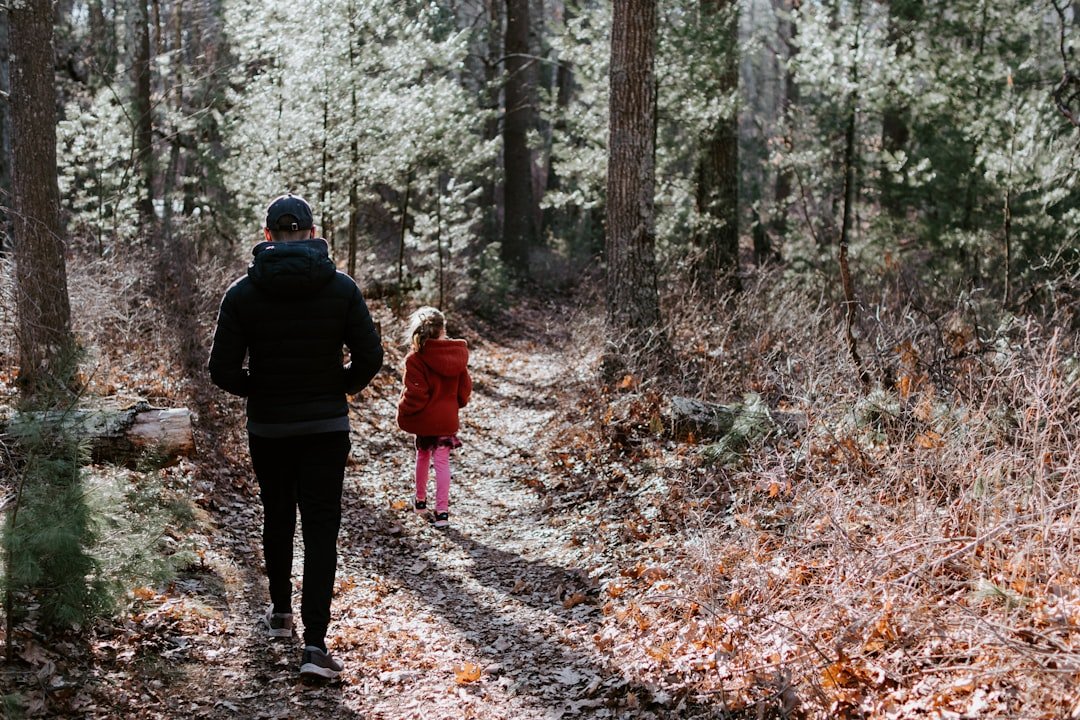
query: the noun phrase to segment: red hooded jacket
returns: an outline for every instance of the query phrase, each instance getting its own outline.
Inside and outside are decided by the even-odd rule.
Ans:
[[[428,339],[420,352],[411,351],[406,357],[403,390],[397,406],[397,419],[399,427],[406,432],[424,436],[442,436],[456,434],[459,428],[458,410],[466,405],[471,395],[472,383],[467,369],[468,351],[466,341],[459,339]]]

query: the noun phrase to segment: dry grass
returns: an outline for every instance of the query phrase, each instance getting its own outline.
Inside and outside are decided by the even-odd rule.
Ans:
[[[86,356],[80,367],[88,395],[122,395],[143,397],[162,404],[182,404],[188,401],[195,384],[189,365],[204,364],[221,295],[240,263],[229,269],[218,263],[203,263],[195,274],[193,290],[183,297],[177,297],[168,280],[160,282],[150,252],[144,251],[102,258],[78,253],[67,265],[73,331]],[[17,360],[14,290],[10,262],[3,263],[0,281],[0,367],[9,381],[14,374]]]
[[[691,640],[702,658],[693,677],[699,690],[737,706],[755,702],[770,717],[1077,717],[1075,688],[1080,662],[1080,565],[1076,558],[1080,495],[1080,344],[1068,318],[1044,322],[1013,318],[968,301],[939,306],[914,292],[865,312],[860,343],[875,386],[863,388],[844,344],[842,319],[833,299],[778,274],[766,274],[726,304],[680,289],[665,297],[664,309],[679,367],[662,382],[640,371],[633,385],[602,397],[614,409],[619,398],[635,392],[647,408],[625,411],[646,432],[659,395],[684,394],[726,403],[756,392],[771,407],[806,414],[805,431],[754,439],[734,461],[710,455],[704,445],[690,447],[680,477],[689,499],[680,529],[684,560],[677,587],[654,599],[684,619],[691,604],[703,626]],[[176,403],[188,394],[176,332],[154,291],[150,264],[134,256],[69,265],[75,331],[89,344],[88,383],[99,394],[128,393]],[[605,335],[593,297],[574,315],[552,319],[573,329],[566,360],[578,369],[599,362]],[[208,347],[217,302],[234,269],[201,268],[195,293],[187,302],[196,319],[197,343]],[[1,283],[0,348],[5,372],[13,366],[14,307],[8,282]],[[633,464],[619,460],[620,473],[582,471],[597,493],[633,481]],[[566,444],[591,456],[597,439],[578,422]],[[649,458],[652,467],[667,467],[664,459]],[[592,377],[576,377],[584,388]]]
[[[864,389],[843,345],[841,320],[829,303],[771,275],[725,308],[685,300],[671,304],[672,336],[687,368],[677,390],[724,402],[751,391],[765,396],[771,406],[800,410],[809,418],[806,432],[751,445],[736,463],[699,465],[689,481],[697,493],[717,500],[710,511],[688,522],[688,580],[695,598],[712,614],[720,642],[713,681],[736,697],[754,684],[772,687],[773,711],[817,717],[905,717],[936,713],[941,717],[1070,717],[1080,665],[1080,574],[1075,552],[1080,506],[1080,367],[1076,334],[1006,316],[975,324],[971,307],[950,307],[932,316],[910,307],[878,308],[860,341],[873,349],[868,364],[877,385]]]

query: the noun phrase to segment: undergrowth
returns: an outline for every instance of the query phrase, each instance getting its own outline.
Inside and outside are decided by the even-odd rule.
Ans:
[[[893,267],[873,305],[863,305],[857,330],[863,368],[849,356],[838,298],[774,269],[748,279],[741,294],[717,300],[686,286],[672,287],[662,300],[677,370],[663,375],[649,358],[636,358],[627,375],[598,390],[586,391],[553,459],[563,487],[615,508],[637,534],[665,531],[682,539],[680,600],[654,600],[668,607],[673,619],[696,613],[708,627],[683,652],[702,656],[699,689],[724,696],[727,710],[751,707],[783,717],[906,717],[935,713],[969,717],[1064,716],[1073,711],[1073,690],[1080,668],[1080,573],[1075,562],[1080,506],[1080,354],[1073,301],[1054,317],[1017,316],[973,292],[948,299]],[[671,425],[671,399],[679,395],[724,406],[738,420],[720,437],[677,437]],[[671,489],[650,530],[632,499],[636,488],[656,484],[650,476],[664,476]],[[596,317],[577,325],[577,345],[599,347],[606,332]]]
[[[7,642],[12,645],[38,633],[62,633],[118,611],[128,605],[134,587],[164,583],[194,559],[184,535],[199,521],[185,489],[191,482],[191,465],[163,469],[148,455],[134,470],[106,464],[93,465],[78,433],[62,421],[63,411],[33,414],[31,407],[21,407],[20,421],[0,437],[3,447],[4,536],[3,585],[6,594]],[[81,401],[93,403],[95,396],[145,397],[165,405],[177,403],[188,384],[180,369],[186,361],[175,354],[185,345],[171,336],[172,326],[161,321],[161,300],[151,292],[152,267],[146,259],[109,260],[79,257],[70,266],[72,304],[85,357],[75,383],[86,393]],[[0,357],[13,357],[14,329],[7,314],[0,324]],[[14,400],[13,368],[5,366],[0,373],[0,386],[9,405]],[[3,264],[2,296],[10,299],[10,265]]]

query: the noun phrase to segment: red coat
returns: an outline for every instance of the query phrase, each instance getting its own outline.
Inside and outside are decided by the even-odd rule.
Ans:
[[[466,341],[459,339],[428,339],[421,352],[409,352],[405,361],[404,386],[397,408],[397,422],[402,430],[416,435],[433,436],[454,435],[459,429],[458,409],[466,405],[471,395],[472,383],[467,369],[468,351]]]

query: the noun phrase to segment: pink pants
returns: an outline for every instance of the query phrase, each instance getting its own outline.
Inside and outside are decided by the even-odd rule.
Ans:
[[[415,474],[416,482],[416,499],[426,499],[430,463],[434,457],[436,484],[435,512],[447,512],[449,503],[449,491],[451,477],[449,459],[451,448],[443,444],[430,449],[417,449],[416,468]]]

